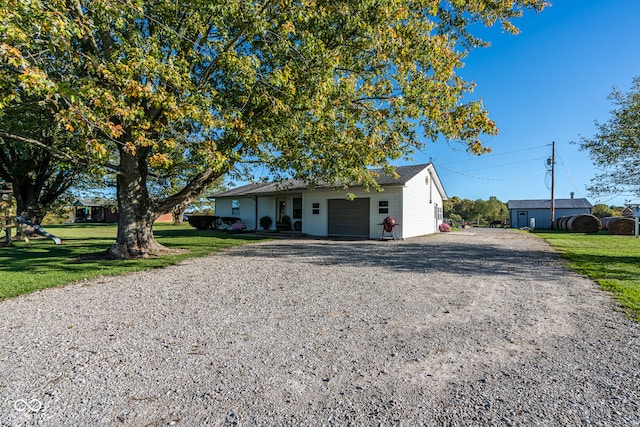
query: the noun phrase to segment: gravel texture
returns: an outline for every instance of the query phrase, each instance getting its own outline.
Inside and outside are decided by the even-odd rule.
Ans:
[[[515,230],[475,229],[401,241],[278,240],[239,247],[164,269],[88,281],[0,302],[0,425],[79,426],[104,425],[323,426],[556,425],[640,426],[640,325],[623,317],[610,297],[591,281],[567,270],[560,258],[543,240]]]

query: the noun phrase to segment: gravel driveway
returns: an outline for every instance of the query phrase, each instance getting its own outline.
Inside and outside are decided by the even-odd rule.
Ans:
[[[625,318],[598,285],[565,269],[559,256],[543,240],[514,230],[476,229],[401,241],[280,240],[248,245],[164,269],[93,280],[0,302],[0,425],[84,426],[99,425],[269,426],[566,425],[640,426],[640,325]]]

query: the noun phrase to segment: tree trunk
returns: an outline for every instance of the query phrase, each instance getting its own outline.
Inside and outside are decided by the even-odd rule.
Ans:
[[[157,242],[153,235],[153,222],[157,215],[153,208],[146,184],[148,170],[146,164],[147,149],[141,148],[133,155],[121,150],[120,157],[120,163],[117,178],[118,224],[117,241],[109,248],[108,253],[110,257],[119,259],[138,258],[144,258],[154,255],[168,254],[172,251]]]
[[[180,206],[176,206],[172,211],[173,223],[175,225],[181,225],[183,224],[183,220],[185,209]]]
[[[17,215],[21,216],[25,219],[35,224],[40,225],[46,213],[42,209],[38,207],[38,195],[31,191],[27,191],[28,194],[24,194],[24,191],[15,191],[16,187],[14,183],[14,197],[16,201],[16,211]],[[31,187],[27,190],[33,190]]]
[[[25,195],[25,186],[19,189],[23,191],[15,192],[16,184],[13,184],[14,192],[14,197],[16,201],[16,215],[21,217],[30,222],[37,225],[40,225],[46,213],[37,208],[37,202],[33,199],[38,197],[32,192],[28,192],[28,190],[32,190],[32,186],[27,186],[26,189],[28,194]],[[21,225],[21,230],[26,236],[31,237],[39,236],[39,234],[34,227],[24,224]]]

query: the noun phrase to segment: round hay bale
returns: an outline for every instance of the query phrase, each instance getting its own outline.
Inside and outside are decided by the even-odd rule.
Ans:
[[[587,233],[596,233],[603,227],[599,219],[593,215],[589,214],[581,214],[579,215],[574,215],[569,218],[567,222],[567,229],[572,232]]]
[[[559,230],[566,230],[566,223],[569,217],[567,216],[562,216],[557,219],[555,224],[555,228]]]
[[[605,218],[601,218],[602,228],[604,230],[608,230],[609,228],[609,224],[614,221],[616,217],[603,217]]]
[[[603,229],[609,230],[610,233],[616,235],[635,235],[635,223],[634,219],[627,217],[606,217],[601,220]]]

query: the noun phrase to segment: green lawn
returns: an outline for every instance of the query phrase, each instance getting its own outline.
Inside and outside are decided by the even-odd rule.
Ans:
[[[560,251],[572,269],[593,279],[605,289],[612,292],[613,296],[619,301],[623,310],[636,321],[640,321],[640,239],[632,236],[621,236],[611,235],[606,232],[595,234],[572,233],[559,231],[555,232],[536,232],[535,234],[545,239],[555,248]]]
[[[31,240],[31,247],[27,246],[22,240],[14,242],[12,247],[0,247],[0,300],[39,289],[58,286],[68,283],[105,275],[115,275],[135,271],[167,266],[188,258],[199,257],[231,246],[244,244],[252,240],[258,240],[255,236],[243,234],[233,234],[208,230],[201,231],[187,225],[177,226],[166,224],[156,224],[153,232],[160,243],[170,248],[181,248],[188,249],[188,253],[140,260],[123,260],[91,259],[90,255],[103,253],[115,240],[117,229],[115,224],[71,224],[73,225],[50,225],[43,227],[50,233],[64,240],[64,245],[55,245],[51,239]]]

